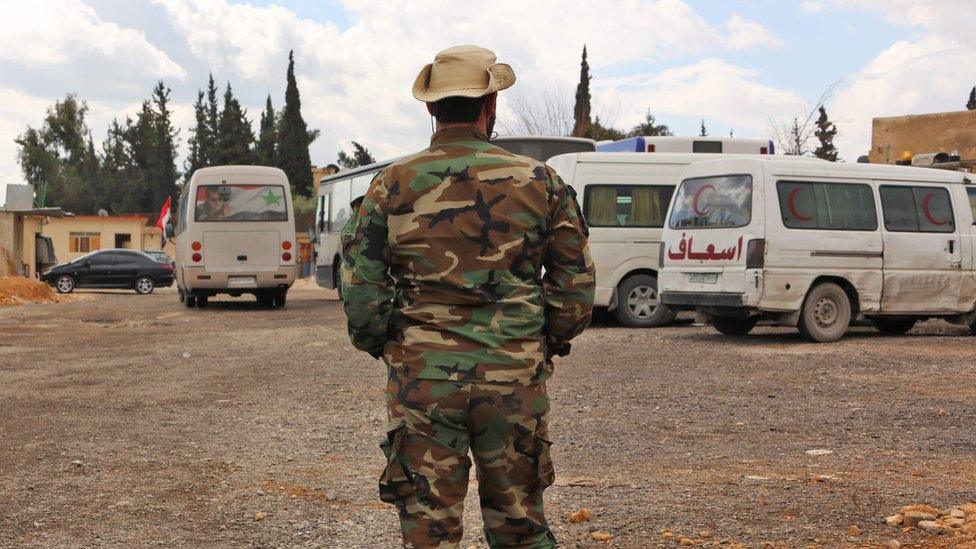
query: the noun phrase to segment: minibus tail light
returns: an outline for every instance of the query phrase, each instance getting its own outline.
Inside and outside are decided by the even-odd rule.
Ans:
[[[290,250],[292,246],[291,242],[286,240],[282,242],[281,246],[283,250]]]
[[[292,255],[288,252],[284,252],[281,257],[283,261],[289,261],[292,259]]]
[[[647,147],[647,152],[651,153],[655,152],[656,148],[656,145],[654,144],[648,144]]]
[[[764,267],[765,245],[765,239],[753,239],[748,242],[746,257],[746,269],[761,269]]]
[[[198,263],[202,260],[202,255],[199,253],[193,253],[191,257],[192,261]]]
[[[202,249],[202,245],[199,241],[194,241],[191,245],[191,249],[194,251],[199,251]]]
[[[765,154],[769,154],[768,152],[768,148],[766,147],[761,147],[760,150],[760,154],[767,155]]]

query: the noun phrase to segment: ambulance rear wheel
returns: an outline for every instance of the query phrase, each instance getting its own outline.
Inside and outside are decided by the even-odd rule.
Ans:
[[[755,327],[758,321],[758,316],[744,317],[718,316],[712,316],[711,321],[716,330],[724,335],[735,336],[745,336]]]
[[[187,308],[192,308],[196,307],[197,303],[197,298],[191,293],[185,293],[184,298],[184,303]]]
[[[616,300],[617,304],[614,313],[618,321],[625,326],[638,328],[655,327],[670,323],[677,314],[660,302],[657,279],[653,276],[645,274],[638,274],[627,278],[618,285]]]
[[[852,314],[850,298],[841,287],[834,283],[826,282],[818,285],[809,292],[804,302],[799,321],[798,329],[804,338],[814,342],[831,342],[840,339],[846,332],[849,326]]]

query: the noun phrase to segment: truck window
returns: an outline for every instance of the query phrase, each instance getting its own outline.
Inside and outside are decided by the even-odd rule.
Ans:
[[[784,225],[788,228],[805,229],[868,231],[875,231],[878,227],[876,208],[873,192],[870,185],[779,181],[777,185],[777,192]]]
[[[955,228],[950,196],[946,189],[938,187],[902,186],[882,185],[880,190],[885,226],[887,230],[895,232],[923,232],[946,233],[954,232]]]
[[[591,227],[632,227],[659,228],[663,227],[667,209],[674,190],[674,186],[626,185],[597,185],[587,185],[584,198],[584,216]]]
[[[967,188],[967,192],[970,205],[974,222],[976,222],[976,189],[972,188]]]
[[[717,228],[732,228],[746,226],[751,220],[752,198],[752,177],[748,174],[686,179],[680,185],[669,222],[669,226],[674,229]]]

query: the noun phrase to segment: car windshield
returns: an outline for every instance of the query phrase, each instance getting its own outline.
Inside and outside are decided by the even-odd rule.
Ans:
[[[262,185],[222,184],[220,185],[202,185],[197,188],[194,219],[199,222],[240,221],[288,221],[286,190],[280,185]]]
[[[681,184],[673,205],[669,224],[671,228],[678,229],[713,228],[728,228],[748,225],[751,219],[752,197],[752,178],[748,175],[733,175],[731,176],[708,177],[684,180]]]

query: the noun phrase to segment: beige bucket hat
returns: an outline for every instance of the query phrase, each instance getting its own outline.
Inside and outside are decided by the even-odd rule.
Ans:
[[[509,65],[496,62],[496,55],[490,50],[472,45],[462,45],[445,49],[437,54],[433,63],[425,66],[417,76],[412,89],[415,98],[424,102],[434,102],[444,98],[457,96],[475,98],[484,96],[507,88],[513,85],[516,79],[514,72]]]

